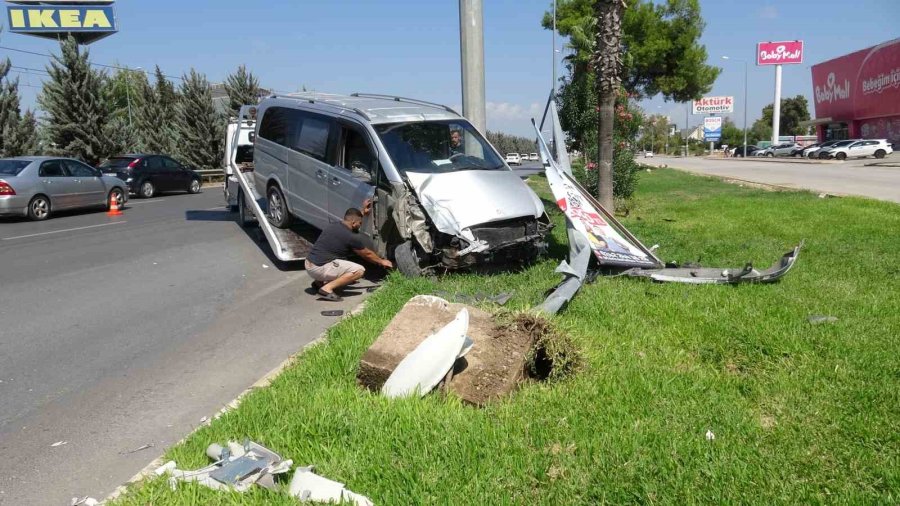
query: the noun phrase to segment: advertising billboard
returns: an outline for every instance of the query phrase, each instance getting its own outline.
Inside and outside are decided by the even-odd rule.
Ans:
[[[794,41],[760,42],[757,48],[757,65],[768,65],[801,64],[803,61],[803,41],[798,40]]]
[[[708,117],[704,119],[704,139],[707,141],[717,141],[721,139],[723,119],[722,117]]]
[[[692,101],[692,114],[730,113],[734,111],[734,98],[731,96],[721,96],[717,97],[706,97]]]
[[[94,3],[79,1],[59,1],[48,4],[20,1],[22,2],[7,2],[7,19],[10,32],[55,39],[61,36],[72,35],[80,44],[86,44],[112,34],[118,31],[114,8],[111,2],[98,1]]]
[[[821,118],[831,117],[838,121],[843,121],[900,115],[900,38],[812,66],[813,96],[816,117]]]

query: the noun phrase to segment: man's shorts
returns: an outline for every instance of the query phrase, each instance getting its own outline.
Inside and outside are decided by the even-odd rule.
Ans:
[[[347,273],[365,272],[365,268],[361,265],[347,260],[336,259],[321,266],[316,266],[308,260],[305,261],[305,267],[307,272],[314,280],[327,283],[336,279]]]

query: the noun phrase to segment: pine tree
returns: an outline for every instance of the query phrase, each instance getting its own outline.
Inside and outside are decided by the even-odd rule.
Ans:
[[[0,157],[16,156],[15,152],[15,144],[17,143],[18,125],[20,119],[20,115],[18,91],[18,80],[9,79],[8,76],[11,66],[11,62],[8,58],[5,62],[0,61]]]
[[[55,55],[47,69],[51,79],[45,83],[37,102],[46,113],[45,132],[49,145],[46,149],[50,154],[75,157],[95,166],[103,158],[115,154],[115,148],[106,137],[111,114],[104,85],[106,78],[105,73],[92,69],[88,59],[88,51],[81,52],[73,37],[60,42],[61,55]]]
[[[148,152],[171,154],[175,152],[176,140],[176,128],[175,121],[177,113],[177,104],[178,98],[173,85],[163,74],[157,65],[155,72],[155,83],[153,87],[144,83],[138,91],[142,101],[142,106],[137,115],[136,123],[139,134],[141,149]]]
[[[181,160],[196,169],[215,169],[221,167],[221,161],[224,155],[224,120],[215,110],[209,85],[205,76],[191,69],[190,74],[184,76],[180,90],[181,94],[177,110],[176,126],[178,137],[178,149]]]
[[[15,154],[9,156],[23,156],[36,155],[40,154],[39,136],[37,126],[37,122],[34,114],[31,110],[27,110],[19,122],[17,135],[18,139],[17,150]]]
[[[235,73],[229,75],[224,84],[229,100],[229,113],[232,117],[236,117],[242,105],[254,105],[258,103],[260,91],[259,80],[250,71],[249,73],[244,65],[240,65]]]

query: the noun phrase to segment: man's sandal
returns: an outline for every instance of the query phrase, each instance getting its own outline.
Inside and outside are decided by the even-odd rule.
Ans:
[[[324,290],[320,289],[318,291],[319,298],[323,300],[335,302],[339,302],[343,301],[343,298],[334,293],[325,292]]]

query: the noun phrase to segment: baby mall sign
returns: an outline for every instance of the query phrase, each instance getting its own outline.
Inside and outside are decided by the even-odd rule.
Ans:
[[[795,41],[763,42],[758,43],[757,54],[757,65],[761,66],[764,65],[800,64],[803,60],[803,41]]]

